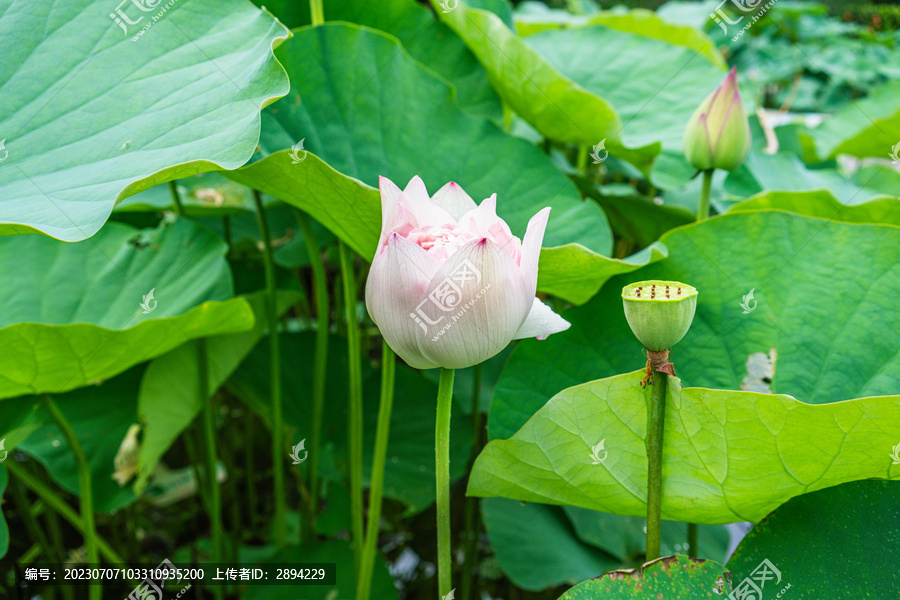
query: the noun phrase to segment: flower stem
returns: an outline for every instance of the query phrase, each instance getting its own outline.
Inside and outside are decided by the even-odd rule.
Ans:
[[[320,25],[324,23],[324,13],[322,0],[309,0],[311,20],[311,25],[314,26]]]
[[[694,558],[698,558],[698,525],[694,523],[688,523],[687,527],[688,537],[688,556]]]
[[[372,466],[368,518],[365,541],[357,586],[356,600],[368,600],[370,596],[372,575],[373,570],[382,509],[383,485],[392,409],[396,360],[393,352],[383,340],[381,394]]]
[[[648,471],[647,526],[647,538],[646,561],[658,558],[660,554],[661,525],[662,477],[662,460],[667,374],[654,370],[650,403],[648,407],[647,438]]]
[[[435,437],[436,497],[439,595],[443,597],[451,591],[451,567],[450,512],[449,440],[453,385],[455,370],[442,368],[439,383]]]
[[[339,242],[339,248],[347,329],[348,348],[349,384],[348,444],[348,449],[352,514],[352,531],[357,571],[361,565],[361,559],[363,543],[362,486],[363,436],[363,408],[361,370],[361,351],[357,310],[356,286],[354,277],[351,253],[343,242]]]
[[[703,172],[703,176],[701,193],[698,208],[697,221],[701,221],[706,219],[709,217],[710,205],[710,195],[711,185],[714,169],[709,169],[704,171]]]
[[[576,168],[579,172],[583,172],[587,165],[587,160],[589,153],[588,146],[579,146],[577,155],[576,164]]]
[[[478,539],[480,532],[480,525],[477,520],[478,501],[477,497],[467,497],[465,508],[465,546],[461,590],[461,598],[471,598],[476,596],[471,593],[472,587],[472,576],[473,568],[477,565]],[[472,413],[473,421],[473,447],[471,462],[475,460],[481,449],[483,443],[482,438],[484,426],[482,414],[479,407],[479,397],[482,364],[478,364],[473,367]]]
[[[272,451],[274,483],[274,496],[273,541],[276,548],[286,545],[286,502],[283,463],[284,446],[283,433],[280,339],[279,340],[274,262],[272,252],[270,231],[259,191],[253,190],[258,226],[262,239],[266,290],[270,359],[270,383],[272,399]]]
[[[168,186],[173,203],[173,210],[176,215],[181,216],[185,216],[184,208],[177,190],[177,180],[173,180],[168,182]]]
[[[62,553],[62,549],[54,547],[50,542],[46,534],[41,528],[36,519],[33,512],[33,507],[28,500],[22,484],[17,481],[10,481],[8,490],[14,502],[19,517],[32,539],[41,549],[41,553],[46,561],[64,562],[66,558]]]
[[[84,526],[83,533],[87,551],[87,563],[92,566],[99,564],[99,554],[97,536],[94,519],[92,481],[90,465],[82,447],[70,423],[50,395],[43,395],[42,400],[45,408],[64,437],[74,457],[77,466],[79,479],[79,501],[81,520]],[[92,600],[102,598],[102,588],[98,585],[90,585],[89,590],[89,596]]]
[[[294,211],[305,242],[313,274],[313,283],[316,306],[317,321],[312,399],[312,428],[311,435],[309,477],[311,520],[310,533],[314,532],[313,526],[318,512],[319,498],[318,480],[319,472],[319,451],[321,444],[321,432],[327,369],[330,318],[329,309],[329,293],[324,264],[319,246],[307,215],[298,209]]]
[[[206,476],[206,482],[208,486],[209,516],[211,527],[213,558],[215,563],[224,563],[224,533],[222,522],[221,490],[217,478],[217,458],[215,434],[215,418],[213,400],[210,396],[208,372],[208,364],[206,344],[205,339],[199,339],[197,342],[198,354],[199,393],[202,406],[203,434],[205,449],[204,455]],[[222,599],[224,590],[220,586],[212,586],[214,597]]]
[[[63,499],[59,497],[53,489],[35,477],[24,468],[14,461],[11,461],[5,465],[12,475],[44,501],[46,505],[65,519],[77,530],[86,536],[87,532],[86,524],[82,519]],[[107,542],[95,534],[94,538],[99,552],[111,563],[118,566],[126,566],[125,561],[112,548]]]

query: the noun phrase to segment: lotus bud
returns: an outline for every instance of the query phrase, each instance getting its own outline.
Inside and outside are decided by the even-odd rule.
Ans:
[[[629,325],[637,338],[649,351],[664,351],[669,349],[684,337],[691,325],[696,307],[698,292],[694,287],[674,281],[651,280],[631,284],[623,288],[622,295],[625,315]]]
[[[505,221],[496,214],[496,193],[478,204],[457,184],[451,181],[430,197],[421,178],[415,176],[403,191],[383,176],[379,181],[382,200],[382,232],[366,285],[366,307],[392,350],[413,368],[465,368],[482,362],[502,351],[512,340],[533,337],[540,339],[568,328],[570,324],[535,296],[540,252],[550,209],[545,207],[530,219],[523,239],[514,236]]]
[[[688,162],[695,168],[703,171],[716,168],[731,171],[737,168],[744,160],[750,148],[751,135],[747,116],[742,103],[736,73],[736,68],[732,68],[722,84],[707,97],[693,114],[688,123],[683,139],[685,156]]]

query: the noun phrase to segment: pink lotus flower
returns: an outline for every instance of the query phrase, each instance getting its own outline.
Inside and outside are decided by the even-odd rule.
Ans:
[[[511,340],[532,337],[542,338],[570,327],[568,323],[535,297],[539,256],[550,209],[545,208],[532,217],[523,240],[513,236],[508,226],[495,212],[496,193],[477,206],[458,184],[450,181],[430,199],[422,179],[414,177],[403,191],[383,176],[380,180],[382,204],[382,231],[366,286],[366,303],[369,313],[389,345],[402,359],[415,368],[465,368],[487,360],[505,348]]]

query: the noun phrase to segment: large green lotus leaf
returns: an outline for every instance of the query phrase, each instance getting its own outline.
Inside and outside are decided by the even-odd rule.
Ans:
[[[751,151],[742,165],[727,176],[724,187],[726,192],[740,198],[747,198],[767,190],[794,191],[809,191],[823,189],[828,189],[844,204],[859,204],[869,201],[872,197],[884,194],[874,186],[884,174],[877,174],[865,181],[858,183],[845,177],[834,169],[808,169],[796,155],[782,152],[774,155]]]
[[[580,8],[586,8],[576,14],[564,8],[553,8],[537,0],[524,0],[516,5],[513,16],[514,20],[514,30],[522,37],[553,27],[567,27],[585,25],[590,15],[598,13],[599,9],[588,3],[580,3]]]
[[[655,242],[649,246],[629,257],[622,259],[609,258],[590,251],[577,244],[568,244],[563,246],[542,249],[539,264],[538,290],[559,297],[576,304],[584,304],[613,276],[634,271],[646,265],[661,260],[667,256],[667,249],[663,244]]]
[[[532,37],[525,40],[519,37],[496,15],[488,11],[468,6],[462,0],[454,10],[443,14],[437,0],[430,1],[441,18],[462,38],[484,67],[494,88],[500,96],[515,112],[547,138],[582,145],[594,145],[605,139],[607,149],[615,155],[643,168],[648,168],[660,149],[659,143],[652,143],[643,147],[626,146],[622,139],[623,120],[610,100],[591,91],[569,78],[530,45]],[[594,68],[603,68],[596,54],[590,54]]]
[[[573,584],[613,569],[634,566],[643,559],[645,552],[645,519],[615,515],[572,507],[561,507],[497,498],[481,499],[482,514],[494,553],[503,570],[518,587],[534,591],[562,584]],[[726,529],[720,526],[700,526],[698,538],[701,556],[723,561],[729,537]],[[664,555],[687,551],[686,524],[664,521],[662,526],[661,551]]]
[[[641,249],[651,245],[670,229],[696,221],[696,211],[674,203],[666,203],[657,197],[652,199],[638,191],[630,185],[622,183],[617,184],[597,185],[585,177],[576,177],[575,181],[581,191],[588,196],[595,199],[602,207],[616,236],[631,241]],[[667,194],[667,200],[672,195]]]
[[[193,340],[153,360],[142,377],[138,397],[138,410],[143,428],[134,489],[139,493],[145,486],[159,460],[181,433],[190,425],[208,398],[201,398],[199,374],[200,341]],[[260,292],[246,298],[255,315],[255,325],[250,331],[211,336],[201,341],[205,346],[209,395],[223,384],[265,333],[267,326],[265,294]],[[299,295],[292,292],[278,292],[277,311],[280,316],[298,300]]]
[[[218,168],[236,168],[250,159],[259,138],[260,109],[287,92],[289,83],[271,49],[291,34],[268,14],[241,0],[182,0],[166,11],[160,0],[132,4],[115,6],[105,0],[74,0],[54,5],[15,0],[0,13],[0,38],[9,40],[0,74],[0,131],[9,154],[0,170],[0,235],[40,232],[67,241],[83,240],[97,232],[118,200],[162,182]]]
[[[894,148],[900,141],[900,81],[893,81],[874,88],[866,98],[847,103],[821,125],[812,132],[818,152],[823,156],[832,157],[838,154],[849,154],[859,157],[871,157],[888,158],[892,151],[896,157],[900,152],[900,147]]]
[[[789,394],[806,402],[818,404],[865,396],[897,394],[900,377],[900,317],[892,300],[900,295],[900,267],[896,260],[896,248],[900,247],[900,227],[832,222],[779,211],[753,211],[725,215],[674,230],[660,238],[669,250],[669,258],[608,282],[589,303],[564,312],[572,328],[543,340],[523,340],[512,354],[494,394],[489,421],[490,437],[508,437],[517,431],[551,396],[566,388],[601,377],[629,371],[645,364],[646,358],[624,318],[620,289],[626,284],[645,279],[673,279],[694,285],[699,291],[697,312],[690,330],[671,352],[677,373],[690,385],[739,390],[747,378],[749,357],[765,357],[774,347],[777,357],[770,391]],[[755,310],[745,315],[741,301],[753,289],[755,297],[745,305]]]
[[[525,15],[516,13],[516,30],[519,35],[525,37],[545,30],[566,27],[582,27],[588,25],[601,25],[620,31],[629,32],[664,41],[673,45],[689,48],[699,53],[711,63],[723,69],[727,66],[725,61],[715,44],[704,32],[694,27],[670,22],[651,11],[639,8],[624,12],[616,11],[605,11],[590,15],[575,15],[562,11],[553,11],[544,7],[549,18],[544,17],[540,12]],[[566,16],[561,18],[557,13],[561,13]]]
[[[894,164],[880,163],[876,164],[868,164],[863,166],[853,173],[851,177],[856,184],[869,189],[874,190],[884,195],[895,197],[900,191],[900,170],[896,169]]]
[[[480,501],[483,518],[492,549],[503,571],[517,587],[530,591],[537,591],[553,586],[564,584],[571,585],[610,570],[624,566],[621,560],[578,539],[572,525],[562,508],[533,503],[526,503],[500,498],[487,498]]]
[[[9,530],[5,519],[3,515],[2,509],[0,509],[0,558],[3,558],[7,553],[9,545]],[[0,500],[2,500],[5,489],[8,483],[8,473],[2,463],[0,463]],[[3,456],[2,451],[0,451],[0,456]]]
[[[301,163],[294,163],[291,152],[287,150],[281,150],[269,155],[265,158],[244,168],[226,173],[228,177],[243,184],[265,190],[269,194],[297,207],[308,213],[351,247],[356,252],[370,261],[374,254],[380,231],[380,196],[378,190],[365,184],[358,180],[340,173],[309,151]]]
[[[150,230],[140,230],[113,222],[84,243],[70,244],[42,236],[21,236],[0,238],[0,270],[14,284],[0,288],[0,344],[7,349],[0,361],[0,397],[65,391],[115,375],[132,366],[166,352],[192,338],[249,329],[253,323],[253,312],[244,299],[232,299],[232,282],[223,242],[209,231],[181,218]]]
[[[666,519],[709,524],[759,520],[783,502],[795,496],[842,483],[872,477],[900,478],[900,465],[892,466],[886,451],[900,438],[900,396],[873,397],[821,405],[804,404],[790,396],[703,388],[681,388],[678,378],[671,378],[667,391],[664,448],[662,517]],[[645,516],[647,469],[646,441],[647,409],[652,386],[641,388],[642,370],[573,386],[552,397],[511,439],[491,441],[474,462],[467,493],[478,496],[499,496],[526,501],[575,506],[629,516]],[[595,465],[590,448],[602,440],[608,453],[604,462]]]
[[[735,590],[739,588],[746,578],[761,586],[766,598],[775,597],[776,593],[786,588],[790,590],[783,596],[805,600],[828,598],[892,598],[900,588],[900,571],[896,567],[897,540],[900,536],[900,481],[866,480],[853,482],[795,497],[778,508],[750,531],[740,544],[727,565],[734,575]],[[770,563],[760,568],[765,559]],[[886,457],[889,448],[881,451]]]
[[[704,30],[711,20],[709,14],[711,12],[715,12],[719,4],[718,0],[687,1],[681,0],[669,0],[657,9],[657,14],[662,18],[666,19],[672,23],[689,25],[699,29]]]
[[[378,3],[378,10],[372,10],[372,4],[364,0],[324,0],[323,7],[325,19],[329,21],[346,21],[380,30],[397,37],[412,57],[449,81],[457,89],[457,101],[466,112],[487,116],[497,119],[502,118],[502,110],[498,96],[489,83],[484,70],[462,41],[443,24],[437,21],[433,13],[419,3],[409,0],[386,0]],[[255,0],[256,4],[263,5],[289,27],[293,28],[311,24],[308,4],[287,0],[264,1]]]
[[[713,64],[723,69],[728,66],[714,41],[700,29],[690,26],[680,24],[667,20],[656,13],[645,9],[634,9],[624,13],[612,11],[605,11],[591,17],[588,24],[600,24],[616,30],[630,32],[667,42],[673,45],[682,46],[696,51]]]
[[[888,196],[876,196],[861,204],[843,204],[829,191],[824,189],[814,191],[802,192],[770,191],[762,192],[741,203],[734,205],[728,212],[734,212],[765,209],[773,209],[784,210],[809,216],[854,223],[890,224],[900,226],[900,198]]]
[[[575,241],[598,253],[609,253],[612,237],[602,211],[595,204],[582,201],[576,189],[534,145],[504,133],[489,120],[464,114],[454,102],[452,88],[410,57],[393,37],[351,24],[330,24],[296,31],[295,36],[276,52],[295,84],[287,98],[266,111],[260,145],[264,153],[274,153],[240,170],[224,173],[235,180],[270,194],[305,210],[366,257],[372,257],[380,228],[380,201],[377,193],[342,173],[376,187],[382,174],[402,186],[415,175],[420,175],[432,193],[453,179],[478,201],[498,192],[498,214],[507,220],[514,234],[523,236],[529,218],[545,206],[553,207],[544,243],[551,246]],[[303,138],[302,162],[295,163],[289,148]],[[425,151],[434,160],[422,160]]]
[[[9,400],[0,400],[0,440],[4,441],[5,450],[10,452],[26,439],[44,423],[45,417],[44,411],[40,410],[38,403],[33,401],[23,404]],[[3,454],[3,450],[0,450],[0,458]]]
[[[129,486],[120,486],[112,477],[116,471],[114,460],[130,426],[139,423],[137,389],[144,367],[140,365],[97,386],[87,386],[53,397],[59,408],[71,425],[90,462],[95,511],[104,512],[117,510],[131,503],[136,497]],[[80,491],[78,469],[73,455],[64,437],[36,397],[22,397],[5,401],[27,410],[33,405],[38,404],[43,424],[16,448],[31,455],[44,466],[52,479],[66,491],[78,495]]]
[[[584,582],[567,591],[558,600],[660,600],[664,598],[668,600],[695,600],[701,598],[714,598],[732,591],[730,574],[722,565],[710,560],[700,560],[681,555],[664,557],[644,564],[640,569],[631,569],[612,572]]]
[[[396,370],[395,393],[385,471],[384,494],[404,503],[410,513],[426,509],[435,499],[434,450],[434,402],[437,396],[437,386],[419,373],[399,363]],[[309,449],[312,379],[314,374],[308,367],[314,360],[314,333],[282,333],[282,359],[285,423],[294,429],[293,444],[305,438]],[[323,426],[322,477],[341,479],[340,473],[327,473],[325,456],[329,455],[341,469],[346,466],[347,354],[345,338],[334,337],[330,340]],[[228,388],[269,424],[271,420],[268,372],[268,345],[260,342],[228,381]],[[380,394],[380,373],[363,363],[365,444],[364,477],[369,478]],[[472,426],[456,405],[451,418],[451,477],[454,481],[464,475],[472,447]]]
[[[563,74],[590,92],[604,97],[612,104],[624,124],[620,133],[627,146],[642,146],[661,142],[664,149],[681,151],[683,134],[687,123],[699,104],[720,84],[724,76],[723,69],[702,58],[696,50],[627,31],[619,31],[608,26],[594,25],[575,29],[548,30],[526,38],[526,43]]]

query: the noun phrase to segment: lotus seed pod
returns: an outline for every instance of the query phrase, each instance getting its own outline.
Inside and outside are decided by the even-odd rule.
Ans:
[[[684,337],[691,325],[695,312],[698,293],[694,287],[675,281],[650,280],[631,284],[623,288],[622,294],[625,316],[634,334],[647,349],[653,351],[661,351],[669,349]]]

